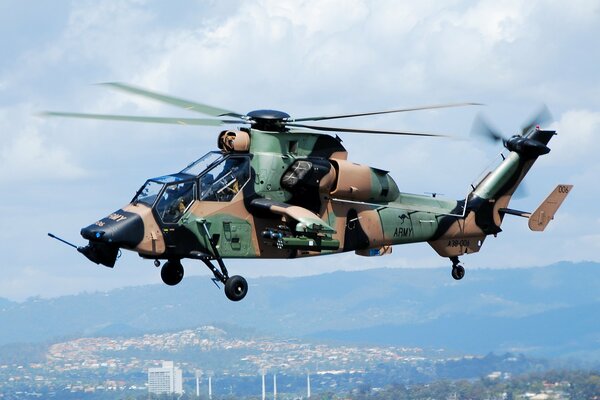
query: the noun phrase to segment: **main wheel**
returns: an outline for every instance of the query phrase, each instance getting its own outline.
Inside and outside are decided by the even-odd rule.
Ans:
[[[455,265],[457,266],[453,266],[452,271],[452,277],[456,280],[460,280],[464,277],[465,273],[465,271],[464,267],[460,265]]]
[[[183,278],[184,274],[184,270],[182,264],[178,259],[174,261],[170,260],[165,263],[161,269],[161,277],[164,283],[170,286],[174,286],[181,282]]]
[[[225,293],[228,299],[232,301],[239,301],[243,299],[246,295],[248,290],[248,285],[246,280],[241,276],[236,275],[231,277],[226,281],[225,286]]]

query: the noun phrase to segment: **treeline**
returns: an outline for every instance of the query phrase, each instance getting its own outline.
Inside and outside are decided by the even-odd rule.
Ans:
[[[46,356],[49,346],[48,344],[40,343],[15,343],[17,344],[4,345],[0,345],[0,364],[5,365],[15,365],[19,364],[26,365],[32,363],[42,363],[46,361]]]
[[[415,385],[394,385],[383,388],[374,388],[364,385],[346,397],[353,400],[409,400],[454,398],[458,400],[475,399],[504,399],[509,400],[517,398],[526,393],[562,393],[565,398],[580,399],[600,400],[600,371],[550,371],[543,373],[528,374],[506,379],[501,377],[494,379],[485,378],[474,381],[438,381],[427,384]]]

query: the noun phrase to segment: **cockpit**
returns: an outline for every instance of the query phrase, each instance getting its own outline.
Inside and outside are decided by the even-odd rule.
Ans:
[[[250,178],[250,158],[244,155],[226,154],[215,151],[208,153],[188,166],[178,173],[150,179],[143,185],[132,200],[133,204],[142,203],[154,209],[163,223],[177,223],[186,211],[194,201],[229,202],[239,193]]]

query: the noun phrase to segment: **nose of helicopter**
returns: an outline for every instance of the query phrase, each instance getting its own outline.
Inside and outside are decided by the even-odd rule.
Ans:
[[[122,247],[132,249],[140,243],[144,236],[144,224],[142,218],[137,214],[125,211],[121,209],[98,221],[82,229],[81,232],[82,237],[92,242],[107,244],[117,247]]]

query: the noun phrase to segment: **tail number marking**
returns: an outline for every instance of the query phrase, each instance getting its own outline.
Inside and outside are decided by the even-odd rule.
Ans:
[[[469,247],[470,245],[470,240],[466,239],[455,239],[453,240],[449,240],[447,246],[448,247]]]

